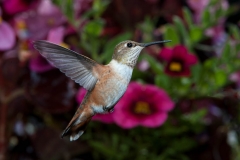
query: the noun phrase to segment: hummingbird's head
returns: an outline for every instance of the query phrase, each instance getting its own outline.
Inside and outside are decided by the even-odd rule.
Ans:
[[[128,40],[121,42],[115,47],[114,53],[112,58],[120,63],[125,64],[133,68],[135,65],[137,61],[139,55],[142,49],[149,46],[156,44],[164,43],[169,42],[170,42],[170,40],[160,41],[153,42],[147,43],[140,43]]]

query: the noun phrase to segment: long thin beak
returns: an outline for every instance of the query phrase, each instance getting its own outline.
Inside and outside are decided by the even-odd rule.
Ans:
[[[163,43],[171,42],[171,40],[165,40],[163,41],[158,41],[147,43],[142,43],[143,48],[144,47],[147,47],[153,45]]]

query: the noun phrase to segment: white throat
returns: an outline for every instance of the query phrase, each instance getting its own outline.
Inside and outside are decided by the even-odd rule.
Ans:
[[[120,63],[117,61],[113,59],[109,64],[109,65],[113,70],[113,71],[123,78],[124,79],[129,82],[131,78],[133,70],[133,68],[125,64]]]

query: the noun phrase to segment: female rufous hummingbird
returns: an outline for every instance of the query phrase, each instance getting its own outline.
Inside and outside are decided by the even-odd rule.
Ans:
[[[121,42],[115,47],[112,59],[108,65],[102,65],[87,57],[83,55],[70,50],[63,47],[43,40],[40,40],[33,42],[34,48],[38,50],[48,61],[56,67],[67,76],[85,88],[87,92],[83,100],[72,119],[64,131],[61,137],[65,136],[70,135],[70,141],[77,140],[84,132],[85,127],[90,121],[93,116],[97,113],[105,113],[112,112],[115,105],[124,94],[130,81],[132,74],[134,66],[135,66],[140,53],[143,48],[156,44],[170,42],[170,40],[152,42],[150,43],[139,43],[132,41],[128,40]]]

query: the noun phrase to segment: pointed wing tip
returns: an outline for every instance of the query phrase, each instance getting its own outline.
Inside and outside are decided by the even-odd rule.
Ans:
[[[67,136],[68,132],[70,129],[70,127],[67,127],[63,132],[61,136],[62,139],[64,137]]]
[[[44,44],[50,43],[44,40],[35,40],[37,41],[32,41],[32,44],[35,49],[39,51],[40,51],[40,49],[43,43]]]

